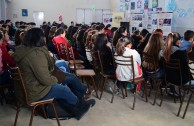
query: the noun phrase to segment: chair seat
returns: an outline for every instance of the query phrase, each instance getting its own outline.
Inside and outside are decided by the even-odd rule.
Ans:
[[[76,75],[79,76],[95,76],[95,73],[93,69],[85,69],[83,70],[76,70]]]
[[[72,60],[69,60],[70,65],[71,64],[75,63],[76,64],[82,64],[85,63],[81,60],[74,60],[76,61]]]
[[[84,69],[85,67],[81,64],[76,64],[76,69]],[[75,69],[74,64],[69,64],[69,68],[72,70],[73,69],[74,70]]]
[[[133,80],[126,81],[128,82],[132,82],[135,84],[137,84],[145,80],[143,79],[145,78],[141,77],[136,79],[135,78],[134,82],[133,81]]]
[[[54,99],[50,99],[46,100],[43,100],[35,102],[33,102],[29,105],[33,106],[42,104],[51,103],[52,103]]]
[[[115,77],[115,75],[113,74],[105,74],[101,72],[99,73],[104,77]]]

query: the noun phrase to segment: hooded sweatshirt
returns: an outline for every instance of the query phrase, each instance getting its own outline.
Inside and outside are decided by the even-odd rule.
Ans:
[[[51,85],[57,83],[57,78],[52,75],[51,73],[52,73],[54,69],[54,65],[53,61],[50,56],[46,47],[45,46],[41,47],[27,47],[23,45],[16,47],[16,52],[14,53],[14,57],[16,61],[16,62],[20,69],[22,73],[23,78],[26,90],[28,95],[27,96],[29,102],[32,102],[37,101],[47,95],[51,88]],[[16,90],[16,94],[18,98],[22,103],[24,98],[23,96],[23,92],[21,92],[19,84],[15,83]]]

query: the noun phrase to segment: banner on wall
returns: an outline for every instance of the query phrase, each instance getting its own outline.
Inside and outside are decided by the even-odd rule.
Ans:
[[[142,25],[143,17],[143,13],[131,13],[130,29],[130,33],[131,35],[134,31],[138,30],[141,30],[143,28]]]
[[[112,27],[120,27],[120,22],[124,21],[124,12],[113,12],[112,15]]]
[[[112,24],[112,14],[103,14],[103,23],[106,27],[107,24]]]

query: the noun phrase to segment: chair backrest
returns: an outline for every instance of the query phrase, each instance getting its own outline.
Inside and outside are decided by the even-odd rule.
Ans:
[[[102,62],[103,62],[101,56],[100,51],[97,51],[98,58],[100,71],[104,74],[104,72]]]
[[[21,71],[20,71],[19,67],[8,67],[10,74],[11,77],[14,81],[15,88],[17,86],[18,88],[19,86],[21,90],[19,91],[22,91],[24,99],[25,104],[30,106],[30,104],[28,100],[27,93],[24,82]],[[16,85],[17,84],[19,85]]]
[[[114,57],[116,65],[126,66],[131,67],[132,71],[131,70],[132,73],[133,81],[134,83],[135,76],[134,65],[133,58],[132,54],[131,56],[124,56],[114,55]]]
[[[100,69],[101,71],[100,67],[100,63],[98,55],[98,52],[96,51],[91,51],[92,63],[93,67],[95,70],[99,70]]]
[[[62,55],[64,56],[64,60],[70,61],[68,60],[70,60],[68,50],[66,45],[62,43],[58,46],[60,46]]]
[[[69,58],[73,60],[74,69],[76,70],[76,63],[74,53],[73,51],[73,47],[68,48],[67,46],[67,51]]]
[[[156,66],[156,63],[154,59],[154,56],[152,55],[146,54],[148,53],[143,52],[143,57],[142,61],[143,61],[149,64],[152,64],[152,68],[154,69],[151,69],[155,71],[159,68]]]
[[[181,86],[182,86],[183,82],[182,84],[182,75],[181,71],[180,60],[178,59],[171,59],[171,60],[167,62],[168,61],[163,60],[164,65],[165,77],[165,81],[168,83],[169,82],[176,85]]]

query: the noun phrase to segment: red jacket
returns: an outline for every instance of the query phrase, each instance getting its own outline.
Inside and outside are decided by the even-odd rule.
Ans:
[[[110,41],[111,30],[104,30],[104,32],[107,36],[109,43]]]
[[[6,70],[6,66],[7,64],[12,67],[14,67],[16,64],[12,57],[10,55],[7,51],[6,47],[3,43],[0,47],[0,48],[2,52],[2,60],[3,68],[2,69],[3,71]]]
[[[55,36],[57,37],[54,37],[52,41],[53,41],[54,45],[58,44],[56,45],[61,44],[63,44],[61,43],[66,44],[64,45],[68,48],[72,47],[71,46],[66,39],[60,36]],[[63,53],[62,54],[62,49],[61,48],[57,48],[58,52],[59,52],[60,58],[65,59],[65,57]],[[78,57],[78,53],[76,49],[74,47],[73,49],[75,58],[76,57]],[[69,57],[69,59],[73,59],[71,58]],[[56,47],[55,46],[55,48],[56,48]]]

